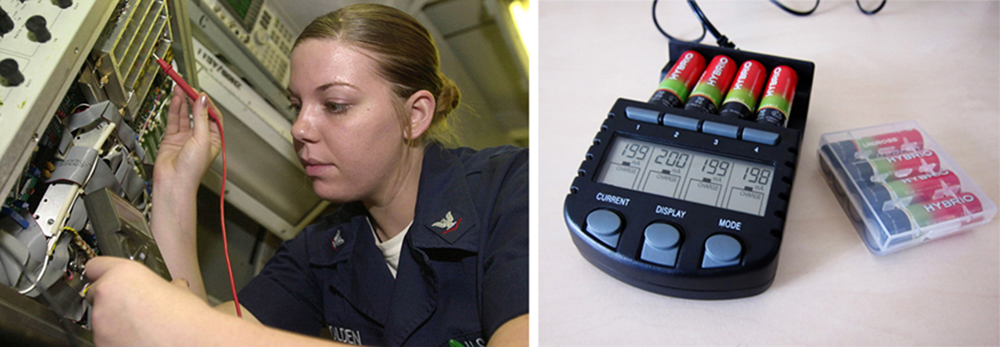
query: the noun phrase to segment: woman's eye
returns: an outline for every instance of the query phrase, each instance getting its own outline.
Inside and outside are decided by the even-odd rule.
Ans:
[[[335,103],[329,102],[331,103],[326,103],[324,106],[328,112],[336,114],[340,114],[346,112],[349,106],[344,104]]]
[[[292,104],[288,107],[290,111],[297,115],[301,110],[301,105],[296,104]]]

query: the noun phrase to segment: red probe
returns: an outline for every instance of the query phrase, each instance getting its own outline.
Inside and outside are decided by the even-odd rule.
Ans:
[[[229,256],[224,213],[224,207],[225,185],[227,178],[227,168],[225,144],[223,129],[218,116],[215,112],[213,107],[209,107],[208,111],[210,119],[216,123],[220,132],[221,150],[223,165],[222,181],[220,197],[220,215],[225,257],[235,306],[238,317],[242,318],[241,310],[238,298],[234,280]],[[198,92],[193,89],[168,63],[154,53],[153,55],[159,65],[186,93],[190,97],[192,101],[196,101],[199,97]]]

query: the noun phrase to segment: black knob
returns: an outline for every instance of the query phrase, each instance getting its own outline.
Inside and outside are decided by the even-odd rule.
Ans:
[[[20,84],[24,81],[24,77],[22,73],[18,70],[18,65],[16,61],[12,59],[8,58],[0,62],[0,77],[6,80],[5,86],[16,86]]]
[[[56,0],[57,6],[63,9],[65,9],[69,7],[73,4],[72,0]]]
[[[14,24],[12,20],[8,14],[0,7],[0,35],[4,35],[10,32],[14,28]]]
[[[34,40],[40,43],[47,42],[51,38],[51,34],[46,27],[47,22],[46,22],[45,18],[39,15],[30,17],[26,22],[25,25],[30,34],[34,36]]]

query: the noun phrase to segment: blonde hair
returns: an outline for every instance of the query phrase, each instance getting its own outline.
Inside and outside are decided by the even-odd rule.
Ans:
[[[388,6],[376,4],[357,4],[342,8],[313,20],[298,37],[294,46],[310,39],[329,39],[343,41],[375,54],[378,74],[390,83],[401,102],[396,106],[404,132],[409,138],[412,131],[407,114],[403,110],[402,102],[418,91],[426,90],[435,96],[436,106],[431,124],[419,139],[421,143],[437,142],[444,144],[457,144],[457,138],[452,132],[448,121],[449,115],[460,103],[461,95],[455,83],[441,72],[439,55],[433,39],[425,27],[403,11]]]

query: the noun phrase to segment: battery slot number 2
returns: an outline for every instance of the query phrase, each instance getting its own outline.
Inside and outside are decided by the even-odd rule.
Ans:
[[[690,158],[690,154],[674,151],[670,151],[661,148],[660,151],[662,153],[654,158],[654,162],[657,164],[673,167],[680,169],[685,168]]]

